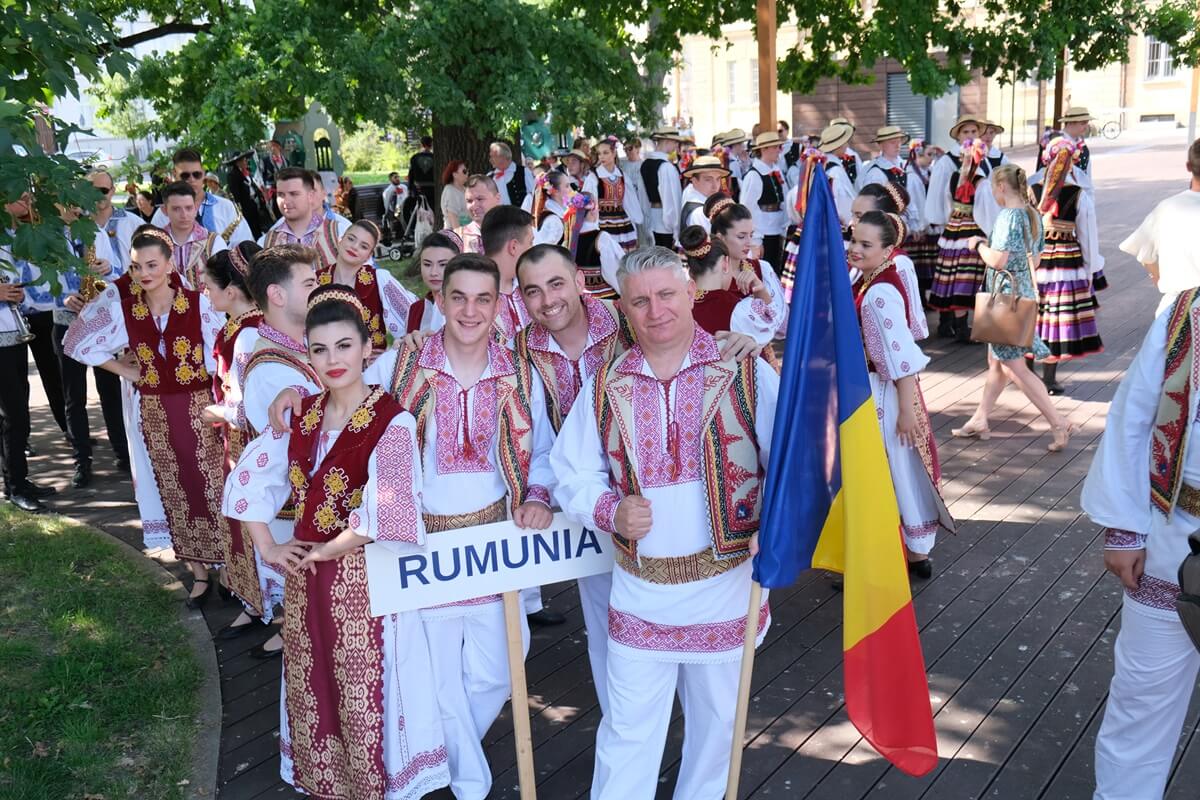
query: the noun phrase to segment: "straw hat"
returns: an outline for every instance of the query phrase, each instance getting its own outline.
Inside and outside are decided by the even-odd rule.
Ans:
[[[589,162],[590,158],[584,153],[578,149],[572,149],[566,153],[564,157],[576,157],[582,161]]]
[[[688,168],[681,173],[683,177],[688,178],[703,172],[719,172],[723,177],[731,174],[729,169],[725,168],[719,157],[710,155],[705,155],[695,158]]]
[[[994,129],[997,134],[1005,132],[1005,127],[991,120],[985,120],[985,126],[990,129]]]
[[[660,127],[653,131],[650,137],[654,141],[665,140],[670,140],[678,142],[685,142],[685,137],[681,136],[678,130],[673,127]]]
[[[906,143],[912,138],[898,126],[886,126],[878,129],[873,143],[879,143],[899,139],[902,144]]]
[[[850,122],[848,118],[842,117],[836,117],[831,120],[829,124],[830,126],[839,125],[847,126],[851,129],[852,133],[856,130],[856,126]]]
[[[760,133],[755,140],[751,150],[757,152],[765,148],[776,146],[783,146],[787,142],[781,138],[775,130]]]
[[[818,148],[824,153],[831,153],[850,142],[855,132],[853,127],[844,123],[832,123],[822,131]]]
[[[973,124],[981,129],[988,124],[987,121],[974,114],[963,114],[958,117],[956,122],[949,131],[949,136],[953,139],[957,140],[961,128],[968,124]]]
[[[743,129],[735,128],[721,134],[720,133],[717,143],[723,146],[729,147],[739,143],[745,143],[749,138],[748,134]]]
[[[1058,120],[1059,123],[1074,122],[1087,122],[1096,119],[1089,112],[1086,107],[1079,106],[1068,108]]]

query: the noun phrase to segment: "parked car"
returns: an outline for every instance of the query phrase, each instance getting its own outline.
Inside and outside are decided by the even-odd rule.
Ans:
[[[116,160],[104,150],[97,149],[95,150],[77,150],[64,153],[67,157],[88,167],[101,167],[112,170],[117,164]]]

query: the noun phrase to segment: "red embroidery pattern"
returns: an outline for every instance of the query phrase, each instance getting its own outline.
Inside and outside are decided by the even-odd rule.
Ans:
[[[613,491],[603,493],[597,501],[593,513],[593,517],[598,527],[610,533],[616,532],[615,515],[620,499]]]
[[[696,653],[719,653],[743,647],[746,629],[746,617],[718,622],[679,626],[657,624],[618,610],[610,606],[608,618],[610,639],[629,647],[641,650]],[[764,631],[769,615],[769,605],[764,602],[760,608],[759,621],[759,631]]]
[[[63,352],[69,355],[77,350],[81,342],[113,324],[113,319],[110,306],[106,304],[98,309],[94,317],[89,319],[77,318],[69,327],[63,341]]]
[[[1126,591],[1127,596],[1135,602],[1155,609],[1171,611],[1175,611],[1175,602],[1180,592],[1180,588],[1177,584],[1148,575],[1143,574],[1136,591]]]
[[[437,767],[448,762],[448,754],[444,745],[435,750],[419,753],[409,761],[400,773],[389,773],[387,777],[386,788],[389,793],[396,792],[406,789],[418,775],[426,770]],[[431,791],[443,785],[440,781],[436,781],[438,786],[429,786]]]
[[[376,448],[378,529],[375,537],[379,541],[417,542],[417,525],[420,497],[413,497],[413,440],[408,429],[393,425],[388,427]],[[359,529],[357,511],[351,519],[351,526]]]
[[[386,326],[393,336],[399,337],[404,335],[406,331],[404,330],[414,298],[406,293],[402,287],[396,282],[388,282],[383,288],[382,293],[385,305],[392,310],[391,324]],[[389,317],[384,314],[385,320]]]
[[[436,393],[435,411],[436,429],[436,464],[439,475],[462,473],[486,473],[494,469],[488,458],[498,429],[498,384],[496,378],[512,373],[511,357],[499,344],[491,343],[489,349],[489,361],[492,372],[491,377],[479,380],[467,393],[471,417],[465,431],[462,389],[454,378],[446,372],[446,355],[441,337],[434,337],[427,342],[420,359],[420,367],[439,371],[430,381]],[[469,432],[470,448],[466,448],[463,441],[465,432]]]

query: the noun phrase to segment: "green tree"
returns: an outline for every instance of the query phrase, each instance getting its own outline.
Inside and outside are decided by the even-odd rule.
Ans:
[[[402,158],[400,148],[393,142],[386,140],[382,129],[374,122],[367,122],[355,131],[343,137],[340,150],[348,171],[357,172],[374,172],[400,170]]]

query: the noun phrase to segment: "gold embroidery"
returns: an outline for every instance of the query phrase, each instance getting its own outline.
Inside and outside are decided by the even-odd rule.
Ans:
[[[149,364],[153,362],[154,356],[153,352],[147,344],[143,343],[139,343],[136,348],[137,358],[144,363]]]
[[[360,432],[368,426],[374,419],[376,415],[374,408],[374,398],[368,398],[368,404],[361,405],[351,416],[347,426],[349,430],[356,433]],[[381,390],[376,389],[377,392]]]
[[[139,321],[145,320],[149,315],[149,310],[147,305],[144,302],[140,301],[132,305],[131,312],[134,318]]]
[[[211,402],[211,391],[206,387],[187,394],[188,406],[183,414],[168,417],[165,402],[180,395],[141,394],[142,432],[169,525],[172,542],[177,558],[208,563],[220,563],[223,557],[226,520],[220,510],[224,481],[224,450],[219,431],[202,420],[202,412]],[[198,508],[183,487],[178,457],[171,436],[172,426],[190,425],[195,444],[194,457],[204,484],[202,488],[205,503]],[[157,375],[152,368],[147,371],[146,382],[150,385],[157,385]]]
[[[178,359],[182,360],[187,358],[191,350],[191,345],[188,339],[184,337],[177,337],[173,344],[173,353]]]
[[[301,432],[306,435],[310,433],[319,426],[323,413],[322,404],[319,402],[315,402],[304,415],[301,420]]]
[[[333,504],[333,500],[328,500],[322,503],[314,514],[314,521],[321,532],[326,533],[336,528],[339,522],[338,516]]]
[[[157,387],[160,382],[160,377],[158,371],[153,366],[149,366],[145,371],[140,382],[149,387]]]
[[[363,489],[360,487],[352,492],[349,499],[348,508],[351,510],[361,507],[363,500]]]
[[[177,366],[175,370],[175,376],[177,381],[181,384],[187,384],[197,375],[188,364],[184,363]]]
[[[175,299],[173,303],[173,307],[176,313],[181,315],[186,313],[190,308],[190,304],[182,289],[177,290]]]
[[[486,507],[478,511],[447,515],[423,514],[423,520],[428,533],[437,533],[501,521],[506,518],[506,499],[502,497]]]
[[[319,283],[322,285],[328,285],[332,283],[332,273],[328,272],[322,272],[318,277]]]
[[[618,563],[626,572],[650,583],[662,585],[676,585],[702,580],[719,575],[741,564],[749,557],[748,553],[726,560],[718,561],[710,548],[689,556],[655,558],[644,556],[634,559],[618,547],[616,554]]]
[[[263,597],[251,539],[236,520],[228,520],[227,537],[222,541],[229,589],[259,616],[263,615]],[[245,447],[245,433],[236,427],[225,425],[227,451],[224,474],[226,478],[239,459]]]
[[[302,470],[298,464],[292,463],[289,469],[289,479],[292,486],[298,490],[302,489],[306,484],[306,480]]]
[[[364,285],[373,285],[374,279],[370,271],[364,266],[358,273],[357,277],[359,282]]]
[[[346,491],[348,484],[348,477],[344,471],[338,467],[334,467],[325,474],[324,481],[324,488],[327,495],[331,497],[337,497],[341,495]]]

